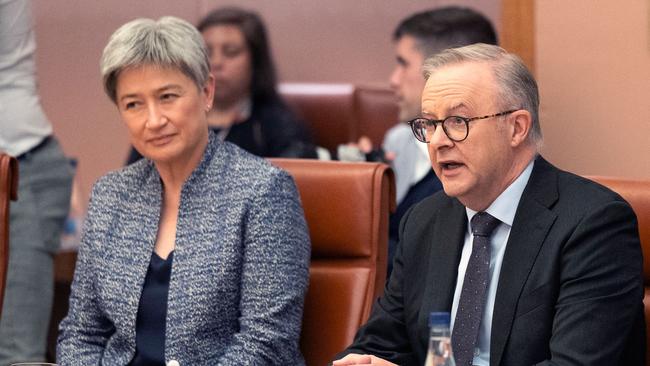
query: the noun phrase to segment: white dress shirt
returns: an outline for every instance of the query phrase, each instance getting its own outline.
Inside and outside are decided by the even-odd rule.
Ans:
[[[52,128],[41,107],[37,91],[35,72],[35,53],[36,45],[32,28],[31,2],[22,0],[0,0],[0,151],[4,151],[14,156],[18,156],[39,144],[44,138],[52,133]]]
[[[395,154],[395,159],[391,162],[391,166],[395,173],[396,189],[396,201],[399,205],[412,186],[416,184],[428,174],[432,169],[427,148],[428,144],[420,142],[415,138],[411,129],[406,123],[400,123],[388,130],[386,134],[382,145],[385,152],[390,152]]]
[[[492,322],[492,316],[502,262],[513,221],[521,196],[528,181],[534,165],[533,159],[514,182],[506,188],[485,211],[502,222],[493,233],[490,240],[490,267],[489,280],[486,295],[486,301],[480,326],[474,354],[473,365],[490,366],[490,338]],[[459,300],[472,248],[473,237],[470,225],[471,219],[477,212],[466,207],[468,224],[458,270],[458,274],[451,314],[451,323],[452,333]]]

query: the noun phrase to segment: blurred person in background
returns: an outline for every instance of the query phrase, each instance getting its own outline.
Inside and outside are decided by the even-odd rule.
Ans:
[[[62,227],[69,209],[73,170],[53,134],[52,125],[44,113],[37,93],[35,55],[36,48],[30,0],[0,0],[0,150],[17,157],[19,165],[19,177],[18,200],[10,204],[10,258],[0,328],[0,366],[20,361],[44,361],[47,335],[53,298],[53,258],[59,248]]]
[[[207,45],[210,59],[211,71],[215,78],[215,89],[213,107],[208,116],[209,125],[217,134],[220,139],[231,142],[256,155],[264,157],[317,158],[316,150],[304,125],[288,107],[277,92],[277,78],[265,27],[261,18],[254,12],[234,7],[218,8],[211,12],[199,22],[198,27]],[[132,150],[128,163],[135,161],[141,157],[136,150]]]
[[[83,232],[66,318],[61,322],[56,359],[62,365],[269,365],[304,364],[299,345],[304,296],[307,288],[310,245],[305,219],[295,184],[288,174],[229,142],[222,142],[208,126],[208,118],[214,99],[214,78],[210,72],[208,53],[200,33],[190,23],[174,17],[165,17],[158,20],[137,19],[122,26],[113,34],[103,52],[101,67],[106,92],[114,103],[129,133],[132,145],[146,158],[100,178],[93,188]]]
[[[419,116],[421,112],[421,96],[425,81],[422,71],[422,64],[426,58],[445,49],[468,45],[476,43],[497,44],[496,33],[489,19],[475,10],[456,6],[448,6],[416,13],[401,21],[393,33],[397,65],[390,76],[390,85],[398,98],[399,116],[399,123],[387,131],[381,149],[373,150],[372,144],[367,137],[362,137],[357,146],[371,160],[384,160],[389,163],[395,172],[397,209],[390,217],[389,236],[388,275],[392,272],[392,262],[398,241],[398,228],[401,219],[410,207],[443,188],[441,183],[431,167],[426,144],[422,144],[413,139],[411,129],[405,122]]]

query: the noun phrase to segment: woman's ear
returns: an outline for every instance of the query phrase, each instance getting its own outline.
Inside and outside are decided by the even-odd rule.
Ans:
[[[212,107],[213,100],[214,96],[215,86],[215,80],[214,76],[210,73],[202,90],[205,95],[206,99],[206,108],[208,112]]]

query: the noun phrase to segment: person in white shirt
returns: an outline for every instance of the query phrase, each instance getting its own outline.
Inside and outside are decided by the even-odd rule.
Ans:
[[[7,365],[20,361],[45,361],[46,341],[53,297],[53,257],[59,247],[61,230],[69,209],[73,170],[52,133],[52,126],[42,110],[36,87],[34,54],[36,47],[32,25],[31,2],[27,0],[0,0],[0,150],[18,158],[19,166],[19,179],[18,200],[12,203],[10,209],[10,253],[8,273],[0,326],[0,365]]]

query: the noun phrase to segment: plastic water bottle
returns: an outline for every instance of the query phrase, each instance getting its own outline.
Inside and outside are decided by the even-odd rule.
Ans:
[[[430,335],[429,344],[425,366],[454,366],[456,365],[453,357],[450,332],[450,313],[446,312],[431,312],[429,319]]]
[[[81,187],[79,181],[78,174],[76,174],[78,164],[76,159],[70,159],[70,165],[75,173],[72,186],[71,199],[69,212],[64,223],[61,234],[61,251],[77,251],[80,244],[82,226],[85,216],[85,205],[83,202]]]

